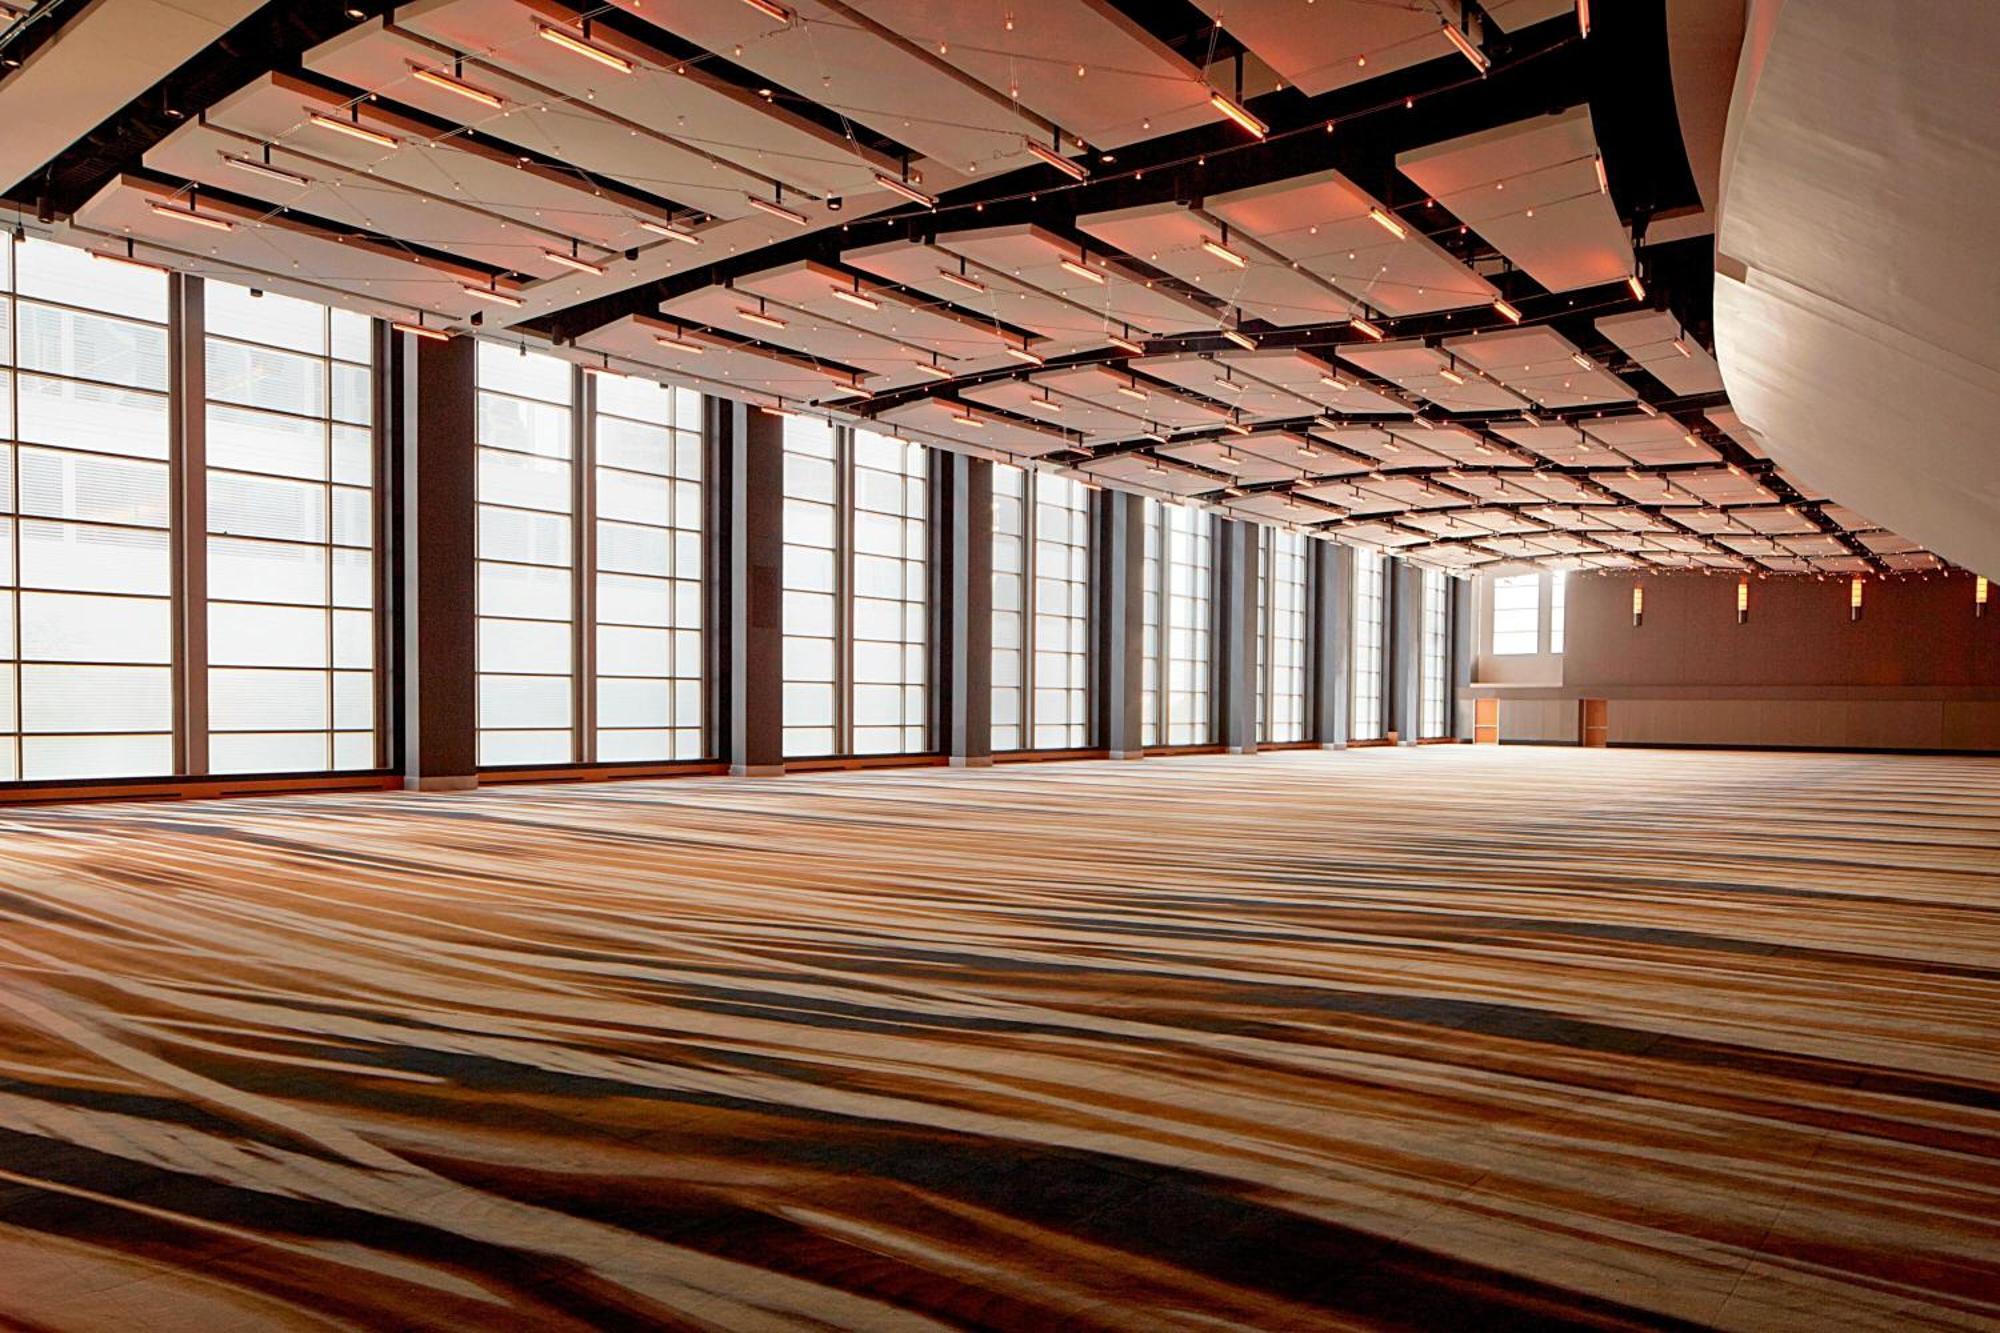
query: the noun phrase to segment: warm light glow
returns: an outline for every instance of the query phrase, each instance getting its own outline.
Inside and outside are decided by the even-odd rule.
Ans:
[[[1059,266],[1065,271],[1082,278],[1095,285],[1103,285],[1106,280],[1103,274],[1078,261],[1064,257],[1059,260]]]
[[[747,322],[780,331],[788,326],[785,320],[772,316],[759,309],[739,306],[736,311],[737,316]]]
[[[925,362],[915,363],[914,369],[925,376],[939,380],[949,379],[953,377],[951,372],[936,364]]]
[[[1145,350],[1142,344],[1128,337],[1119,335],[1107,334],[1107,340],[1112,346],[1136,355],[1143,355]]]
[[[439,71],[413,65],[411,69],[412,77],[420,82],[494,109],[501,109],[504,105],[503,99],[496,94]]]
[[[743,0],[749,6],[778,23],[789,24],[792,20],[792,12],[771,0]]]
[[[399,321],[392,321],[391,329],[425,340],[441,342],[450,341],[450,336],[447,332],[421,325]]]
[[[1632,623],[1636,626],[1642,624],[1644,601],[1644,588],[1635,586],[1632,593]]]
[[[1229,420],[1222,423],[1223,428],[1235,434],[1247,436],[1252,433],[1252,427],[1239,421]]]
[[[641,220],[638,224],[642,230],[691,246],[699,246],[703,243],[701,237],[693,233],[671,225],[648,220]]]
[[[584,39],[547,24],[537,24],[539,37],[559,47],[621,73],[631,74],[634,68],[633,62],[615,53],[606,50]]]
[[[1257,350],[1257,343],[1248,335],[1233,327],[1222,329],[1223,338],[1235,345],[1249,351]]]
[[[1637,273],[1627,276],[1626,283],[1634,299],[1641,300],[1646,299],[1646,288]]]
[[[879,186],[923,206],[934,208],[937,203],[937,198],[916,188],[907,182],[880,172],[875,172],[874,179]]]
[[[1684,338],[1676,337],[1672,342],[1672,346],[1677,353],[1684,358],[1691,358],[1691,348]]]
[[[796,416],[794,412],[781,405],[759,405],[759,409],[768,415],[783,418],[792,418]]]
[[[1015,359],[1025,363],[1040,366],[1044,364],[1044,358],[1025,347],[1018,347],[1009,345],[1004,348],[1005,353]]]
[[[1590,0],[1575,0],[1576,17],[1580,36],[1586,38],[1590,37],[1591,29],[1591,15]]]
[[[308,121],[313,125],[384,148],[396,148],[399,141],[391,136],[362,126],[350,120],[345,120],[318,112],[308,112]]]
[[[602,364],[585,364],[581,368],[586,375],[599,378],[624,379],[629,378],[626,373]]]
[[[1747,579],[1741,579],[1737,585],[1736,606],[1738,623],[1746,623],[1748,618],[1749,586]]]
[[[830,288],[830,293],[834,298],[855,306],[872,311],[880,310],[880,303],[857,290],[852,290],[846,287],[836,286]]]
[[[1603,159],[1601,154],[1593,158],[1594,167],[1600,193],[1608,194],[1608,179]]]
[[[1594,369],[1594,365],[1590,358],[1582,351],[1573,352],[1571,359],[1580,369],[1589,370]]]
[[[1469,38],[1450,22],[1444,22],[1441,30],[1458,51],[1467,58],[1482,75],[1490,69],[1491,61]]]
[[[308,177],[275,166],[260,160],[223,153],[220,158],[224,163],[247,173],[299,187],[309,186],[312,182]]]
[[[489,287],[485,288],[468,285],[461,288],[466,295],[492,303],[510,307],[520,307],[523,303],[521,299],[508,293]]]
[[[1350,326],[1353,330],[1374,341],[1382,341],[1385,337],[1384,331],[1363,317],[1355,316],[1350,321]]]
[[[665,335],[655,335],[654,340],[657,345],[687,354],[702,355],[705,350],[701,344],[679,336]]]
[[[1465,377],[1448,366],[1439,370],[1439,377],[1453,385],[1464,385]]]
[[[1146,391],[1140,389],[1134,384],[1118,385],[1115,391],[1122,396],[1141,402],[1148,401],[1149,396]]]
[[[767,200],[757,196],[746,196],[748,202],[751,206],[771,215],[801,226],[807,225],[808,221],[804,215],[771,200]]]
[[[1084,167],[1048,147],[1031,139],[1025,141],[1028,151],[1039,159],[1075,180],[1080,181],[1087,179],[1089,173]]]
[[[1492,308],[1500,315],[1511,323],[1519,324],[1523,317],[1519,309],[1503,298],[1496,298],[1492,303]]]
[[[1368,217],[1399,240],[1407,238],[1407,228],[1398,220],[1379,207],[1370,207]]]
[[[608,270],[603,266],[563,252],[546,249],[543,253],[545,259],[551,262],[574,271],[595,276],[602,276]]]
[[[1041,411],[1060,413],[1063,409],[1060,403],[1046,396],[1030,398],[1027,405]]]
[[[954,412],[951,419],[956,422],[976,428],[982,429],[986,428],[986,422],[968,410],[959,412]]]
[[[967,275],[951,269],[940,268],[937,273],[944,280],[964,290],[977,294],[985,294],[988,290],[985,284]]]
[[[1975,576],[1975,614],[1983,617],[1989,598],[1989,579],[1985,576]]]
[[[1864,581],[1859,575],[1850,580],[1850,620],[1858,620],[1861,616],[1864,594]]]
[[[1245,108],[1219,92],[1211,92],[1210,103],[1218,111],[1259,139],[1265,138],[1268,133],[1268,125]]]
[[[1247,260],[1215,239],[1205,237],[1201,243],[1201,248],[1210,254],[1237,268],[1246,267]]]
[[[160,202],[149,202],[149,208],[154,214],[201,226],[212,230],[233,231],[236,225],[228,219],[201,213],[191,206],[186,208]]]

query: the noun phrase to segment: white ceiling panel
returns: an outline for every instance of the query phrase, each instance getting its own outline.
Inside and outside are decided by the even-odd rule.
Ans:
[[[1128,363],[1137,371],[1180,387],[1239,414],[1242,420],[1312,416],[1320,410],[1316,403],[1240,370],[1235,365],[1199,353],[1182,353],[1168,356],[1139,358]]]
[[[1380,3],[1376,0],[1319,0],[1316,9],[1306,9],[1293,0],[1197,0],[1199,6],[1281,75],[1309,95],[1317,95],[1430,60],[1451,55],[1455,49],[1443,35],[1439,7]],[[1445,0],[1445,15],[1456,20],[1459,7],[1455,0]]]
[[[924,398],[905,403],[881,413],[879,419],[964,442],[980,448],[997,450],[1020,457],[1035,457],[1076,447],[1076,441],[1060,428],[1010,420],[970,404],[939,398]]]
[[[726,286],[709,286],[676,296],[661,304],[661,314],[686,325],[705,325],[743,339],[750,339],[795,353],[806,359],[831,362],[868,373],[873,388],[894,380],[919,361],[929,360],[929,354],[881,335],[767,301],[760,307],[757,295]],[[752,311],[783,322],[784,328],[774,329],[745,316]]]
[[[1403,220],[1405,236],[1399,240],[1370,217],[1381,204],[1339,173],[1330,170],[1210,197],[1203,210],[1285,259],[1374,310],[1393,317],[1491,303],[1498,290],[1422,233],[1421,221]]]
[[[1086,438],[1123,438],[1133,436],[1145,428],[1141,419],[1023,378],[1008,378],[969,386],[959,391],[959,396],[1029,418],[1043,420],[1054,426],[1082,432]]]
[[[1767,456],[1762,437],[1745,423],[1736,412],[1728,408],[1710,409],[1704,414],[1707,420],[1753,457],[1762,458]]]
[[[777,399],[793,404],[815,402],[848,378],[837,370],[779,350],[735,343],[722,337],[649,316],[629,316],[577,337],[577,347],[660,368],[711,387],[710,391],[754,401]],[[674,344],[691,344],[700,348],[662,343],[663,338]]]
[[[1588,107],[1581,105],[1554,116],[1539,117],[1399,154],[1396,163],[1403,173],[1551,292],[1620,281],[1635,271],[1631,244],[1610,197],[1599,189],[1596,162],[1598,147]]]
[[[1338,352],[1340,359],[1418,395],[1448,411],[1510,411],[1529,405],[1518,395],[1469,372],[1452,370],[1447,354],[1420,342],[1406,340],[1377,343],[1342,344]],[[1448,376],[1459,374],[1464,383],[1453,384]]]
[[[1687,396],[1721,391],[1724,386],[1716,362],[1709,353],[1685,333],[1674,316],[1664,311],[1647,310],[1596,319],[1597,330],[1627,353],[1630,358],[1677,395]]]
[[[980,265],[933,245],[897,240],[842,252],[841,263],[887,281],[1014,327],[1031,331],[1049,340],[1045,355],[1105,345],[1105,335],[1122,333],[1123,325],[1098,311],[1022,282],[1004,272]],[[967,281],[985,290],[972,290]]]
[[[1251,238],[1230,234],[1225,244],[1222,226],[1177,203],[1159,203],[1078,217],[1077,228],[1108,246],[1120,250],[1208,293],[1228,307],[1281,327],[1345,319],[1354,312],[1352,301],[1331,285],[1256,244]],[[1238,266],[1203,246],[1217,244],[1244,261]]]
[[[1039,339],[1025,339],[986,320],[969,316],[920,294],[913,295],[809,261],[799,262],[734,279],[735,290],[805,313],[936,355],[947,362],[991,356],[1010,346],[1031,344]],[[836,290],[875,305],[871,310],[834,295]]]
[[[1554,329],[1546,326],[1526,326],[1448,340],[1444,346],[1462,361],[1471,364],[1517,393],[1547,409],[1556,410],[1608,403],[1631,402],[1636,396],[1622,381],[1593,364],[1587,367],[1578,364],[1576,346]]]
[[[1141,380],[1127,373],[1103,365],[1069,367],[1034,373],[1034,382],[1171,430],[1216,426],[1226,415],[1221,408],[1171,388]]]
[[[1342,416],[1407,414],[1410,409],[1396,400],[1364,387],[1352,375],[1341,376],[1330,363],[1310,353],[1289,349],[1261,349],[1257,351],[1232,350],[1215,353],[1216,360],[1233,368],[1238,373],[1284,390],[1322,411]]]
[[[1214,491],[1218,485],[1214,479],[1186,471],[1165,461],[1155,461],[1141,454],[1125,453],[1094,460],[1081,465],[1080,469],[1123,483],[1131,488],[1182,496],[1201,494]]]
[[[1170,445],[1156,450],[1160,454],[1211,469],[1220,476],[1231,478],[1240,483],[1258,483],[1284,480],[1301,476],[1304,459],[1297,457],[1294,451],[1296,442],[1274,434],[1260,439],[1251,437]]]
[[[1088,266],[1105,279],[1100,284],[1064,268],[1062,262],[1081,263],[1085,258],[1079,246],[1032,224],[949,234],[938,239],[938,247],[971,263],[1066,300],[1099,315],[1111,327],[1125,326],[1154,335],[1215,329],[1217,313],[1190,297],[1153,283],[1104,256],[1090,255]]]
[[[850,7],[878,27],[925,48],[985,85],[1098,148],[1112,148],[1222,119],[1209,103],[1210,92],[1197,69],[1104,0],[1012,0],[1003,7],[917,0],[846,0]]]

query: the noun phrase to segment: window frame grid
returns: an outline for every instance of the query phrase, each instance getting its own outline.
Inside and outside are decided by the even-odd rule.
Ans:
[[[1258,542],[1259,564],[1257,615],[1257,711],[1259,744],[1295,745],[1309,740],[1307,704],[1311,666],[1312,563],[1305,535],[1266,525]],[[1277,650],[1280,644],[1294,647],[1296,661],[1281,667]],[[1292,717],[1282,719],[1277,715],[1281,701],[1291,704]],[[1296,592],[1290,603],[1278,594],[1281,585]],[[1286,566],[1296,564],[1297,578],[1290,578]],[[1282,551],[1280,546],[1295,542],[1297,551]]]
[[[1387,739],[1384,692],[1386,669],[1386,582],[1389,562],[1381,551],[1358,547],[1354,551],[1351,586],[1353,607],[1350,619],[1350,633],[1353,646],[1350,698],[1350,740],[1377,741]]]
[[[1424,566],[1421,570],[1421,623],[1418,739],[1441,739],[1449,734],[1450,583],[1443,570]]]
[[[1216,517],[1201,507],[1149,499],[1145,579],[1149,612],[1157,619],[1147,627],[1147,655],[1157,685],[1141,689],[1153,699],[1155,708],[1143,727],[1144,747],[1173,750],[1214,746],[1218,732],[1214,658],[1217,639],[1218,579]],[[1201,683],[1175,688],[1175,664],[1186,664],[1190,681],[1197,677]],[[1183,655],[1176,651],[1176,633],[1185,633],[1189,645],[1201,651]],[[1188,550],[1186,559],[1177,554],[1176,536]]]
[[[1002,753],[1056,752],[1089,748],[1092,728],[1091,696],[1093,672],[1091,561],[1096,511],[1092,490],[1078,482],[1031,467],[995,463],[995,476],[1017,476],[1021,485],[1019,495],[1002,495],[996,484],[994,542],[1016,540],[1020,549],[1020,567],[1003,573],[996,562],[993,579],[996,592],[1002,579],[1013,580],[1018,590],[1019,641],[1012,647],[994,647],[995,668],[1002,654],[1013,654],[1019,661],[1015,683],[993,685],[994,703],[1009,690],[1018,697],[1014,723],[994,723],[992,749]],[[1082,542],[1046,536],[1041,511],[1044,506],[1063,510],[1082,532]],[[1046,687],[1038,658],[1043,653],[1064,657],[1077,672],[1079,682]],[[1063,584],[1067,603],[1081,603],[1081,611],[1043,612],[1041,598],[1043,581]],[[1061,690],[1065,716],[1054,721],[1043,718],[1042,692]],[[1002,501],[1015,506],[1021,518],[1018,532],[1003,532],[996,518]],[[1052,649],[1043,645],[1056,620],[1062,621],[1064,644]],[[1061,727],[1065,733],[1058,743],[1044,743],[1042,731]],[[1082,648],[1071,647],[1068,642],[1080,623]],[[1016,733],[1010,745],[998,736],[1002,725]],[[1081,562],[1082,578],[1071,577],[1070,565]],[[1064,567],[1054,574],[1044,572],[1053,560]],[[1067,716],[1073,708],[1082,713],[1080,721]],[[1057,492],[1057,498],[1044,499],[1044,491]]]

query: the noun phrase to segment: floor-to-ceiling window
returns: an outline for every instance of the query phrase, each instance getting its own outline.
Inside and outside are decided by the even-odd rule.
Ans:
[[[1421,592],[1422,603],[1419,737],[1423,739],[1441,738],[1447,734],[1447,719],[1450,705],[1448,688],[1450,651],[1449,616],[1450,588],[1444,571],[1425,567],[1422,571]]]
[[[1375,740],[1384,737],[1383,699],[1385,558],[1380,551],[1357,547],[1353,553],[1351,660],[1352,685],[1350,731],[1354,740]]]
[[[1540,652],[1540,575],[1535,573],[1497,577],[1490,585],[1492,616],[1490,651],[1495,655],[1526,655]]]
[[[1161,501],[1148,499],[1143,503],[1142,609],[1142,747],[1161,744],[1162,724],[1162,623],[1164,591],[1163,575],[1164,511],[1166,507]]]
[[[493,342],[482,342],[477,349],[479,762],[483,766],[571,762],[579,758],[576,741],[576,480],[573,470],[576,375],[571,364],[559,358]]]
[[[1558,569],[1549,573],[1550,598],[1549,652],[1558,656],[1564,652],[1566,604],[1566,571]]]
[[[586,387],[591,414],[592,486],[593,639],[595,760],[605,763],[703,758],[703,480],[701,395],[639,378],[592,376]]]
[[[1076,480],[999,464],[994,469],[993,745],[996,750],[1078,748],[1088,743],[1088,611],[1089,489]]]
[[[1263,743],[1282,744],[1305,740],[1307,607],[1306,594],[1306,537],[1299,533],[1268,527],[1259,530],[1258,654],[1258,740]]]
[[[1214,735],[1211,683],[1213,595],[1213,518],[1198,507],[1147,500],[1145,570],[1147,679],[1144,684],[1145,743],[1172,746],[1210,744]]]
[[[216,773],[370,768],[377,765],[375,641],[373,334],[367,318],[302,300],[211,281],[204,286],[206,410],[207,770]]]
[[[837,429],[822,420],[794,416],[785,422],[784,537],[784,752],[787,757],[921,752],[929,746],[928,455],[926,448],[868,430]]]

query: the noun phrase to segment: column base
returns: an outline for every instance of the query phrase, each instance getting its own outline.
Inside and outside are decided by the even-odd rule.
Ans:
[[[993,766],[994,760],[993,755],[953,755],[948,757],[948,766],[956,768],[980,768]]]
[[[780,776],[785,775],[786,769],[783,763],[778,764],[732,765],[729,771],[730,776],[743,777],[757,777]]]
[[[479,779],[476,775],[435,776],[406,776],[403,781],[404,790],[431,793],[468,791],[479,787]]]
[[[1254,745],[1233,745],[1225,747],[1225,753],[1232,755],[1244,755],[1258,753],[1258,746]]]
[[[1328,751],[1335,751],[1347,749],[1347,742],[1343,741],[1321,743],[1319,748]]]
[[[1111,750],[1107,752],[1107,758],[1114,760],[1136,760],[1144,758],[1144,750]]]

